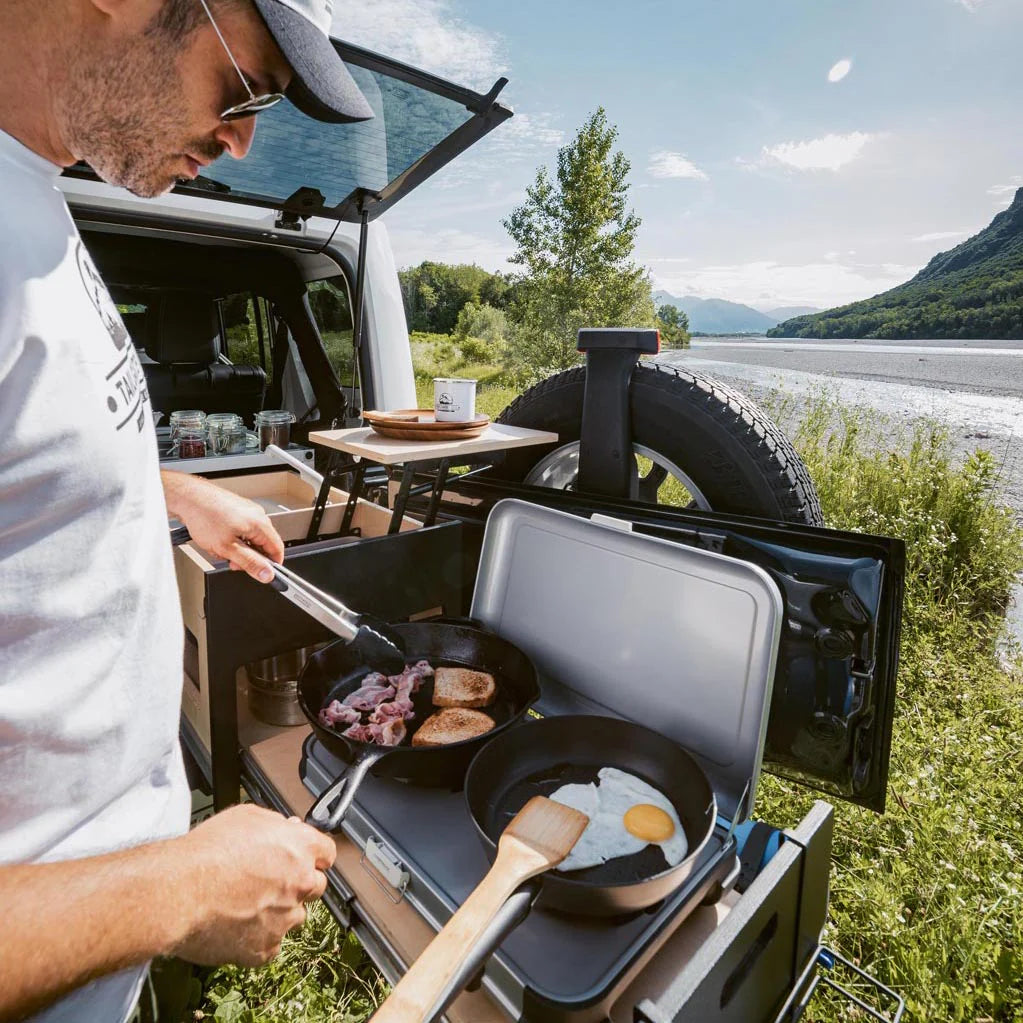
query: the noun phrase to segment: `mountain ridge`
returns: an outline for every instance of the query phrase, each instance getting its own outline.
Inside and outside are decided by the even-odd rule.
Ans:
[[[701,333],[761,333],[776,325],[779,320],[749,306],[721,299],[706,299],[695,296],[674,296],[663,290],[653,292],[653,298],[656,305],[670,304],[684,311],[689,319],[689,330]]]
[[[1020,187],[1009,207],[995,215],[987,227],[950,250],[938,253],[909,281],[871,298],[814,314],[787,319],[767,332],[770,337],[918,339],[1023,339],[1023,191]]]

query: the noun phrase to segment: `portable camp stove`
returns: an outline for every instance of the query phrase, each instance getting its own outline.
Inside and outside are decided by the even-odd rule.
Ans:
[[[608,1007],[640,968],[703,899],[716,899],[739,874],[734,842],[724,827],[716,829],[691,876],[673,896],[648,910],[619,919],[573,917],[534,909],[518,927],[519,915],[497,922],[498,930],[512,930],[486,964],[483,982],[492,998],[516,1019],[543,1020],[603,1019]],[[412,787],[393,780],[366,778],[341,828],[363,852],[363,866],[393,900],[406,899],[433,928],[439,931],[490,868],[461,792]],[[346,766],[310,736],[304,745],[301,772],[305,786],[318,796]]]
[[[543,696],[534,709],[540,715],[595,714],[641,721],[676,740],[700,761],[714,788],[722,818],[693,873],[678,891],[657,906],[624,919],[600,920],[533,911],[518,925],[530,900],[526,895],[520,916],[503,914],[480,944],[484,986],[515,1018],[558,1021],[602,1020],[614,998],[701,901],[717,899],[739,874],[731,825],[747,818],[759,769],[780,626],[781,602],[776,587],[761,569],[730,558],[632,534],[619,525],[601,524],[516,501],[505,501],[493,511],[488,522],[472,609],[473,618],[521,647],[537,664]],[[363,852],[363,864],[395,899],[406,899],[438,931],[490,868],[461,792],[438,791],[371,778],[361,791],[342,828]],[[310,739],[304,750],[302,774],[306,787],[318,794],[344,770],[345,764]],[[725,620],[729,623],[727,642],[707,643]]]

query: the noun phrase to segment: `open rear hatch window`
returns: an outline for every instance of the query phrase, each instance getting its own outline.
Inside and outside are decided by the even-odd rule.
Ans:
[[[325,216],[337,220],[359,221],[365,211],[372,220],[509,117],[513,112],[496,101],[507,80],[501,77],[487,94],[477,93],[401,63],[337,40],[333,42],[377,116],[370,121],[351,124],[328,124],[309,119],[287,101],[259,115],[252,151],[243,161],[224,156],[211,165],[200,179],[176,186],[175,193],[260,206],[302,216]],[[72,176],[97,177],[87,165],[79,163],[65,172]]]

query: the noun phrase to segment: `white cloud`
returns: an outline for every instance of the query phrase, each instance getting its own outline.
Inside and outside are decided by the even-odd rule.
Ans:
[[[375,0],[371,3],[338,5],[332,27],[333,34],[340,38],[451,79],[459,84],[486,90],[507,67],[501,38],[465,21],[455,14],[451,0]]]
[[[1007,195],[1013,195],[1019,187],[1023,186],[1023,176],[1019,175],[1014,175],[1008,183],[992,185],[987,189],[987,193],[996,197],[1003,197]]]
[[[513,244],[508,240],[502,241],[453,228],[428,230],[402,227],[403,220],[399,219],[389,225],[389,234],[396,264],[400,267],[415,266],[425,260],[438,260],[452,264],[475,264],[493,272],[511,270],[507,261],[513,250]]]
[[[986,0],[956,0],[961,6],[972,13],[977,11]]]
[[[835,63],[829,71],[827,78],[830,83],[837,83],[846,77],[849,73],[852,67],[852,62],[849,58],[844,58]]]
[[[825,308],[854,301],[880,293],[908,280],[921,267],[897,264],[844,264],[836,262],[818,262],[806,264],[786,264],[765,260],[733,265],[715,265],[664,273],[654,272],[655,287],[677,295],[691,294],[751,304],[788,305],[809,305]]]
[[[555,115],[551,113],[540,112],[535,114],[518,113],[495,132],[493,138],[497,141],[503,141],[513,148],[523,141],[549,148],[559,147],[565,142],[565,131],[552,125]]]
[[[927,233],[910,239],[911,241],[924,243],[942,241],[965,237],[970,233],[967,229],[958,231],[947,231]]]
[[[832,133],[819,138],[802,141],[785,142],[763,148],[759,166],[780,165],[800,171],[837,170],[857,159],[868,144],[878,139],[881,135],[857,131],[845,135]]]
[[[670,151],[658,151],[651,154],[648,173],[657,178],[665,178],[707,180],[707,174],[691,162],[684,154]]]

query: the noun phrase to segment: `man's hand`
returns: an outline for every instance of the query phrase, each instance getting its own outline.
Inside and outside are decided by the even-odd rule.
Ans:
[[[248,804],[234,807],[211,818],[179,840],[183,866],[195,882],[188,895],[196,909],[196,921],[187,938],[174,949],[178,956],[205,966],[231,962],[246,966],[260,966],[278,955],[283,934],[305,922],[305,903],[319,898],[326,888],[326,872],[337,854],[333,840],[300,821]]]
[[[255,503],[198,477],[189,474],[164,470],[161,474],[169,513],[182,521],[197,544],[214,556],[228,560],[232,569],[243,570],[260,582],[271,582],[272,575],[257,550],[276,563],[283,562],[284,544],[265,511]]]
[[[0,1021],[22,1019],[89,981],[162,955],[176,954],[203,964],[235,963],[258,966],[275,956],[285,933],[305,920],[304,902],[321,897],[336,850],[333,840],[298,821],[248,804],[224,811],[183,836],[87,859],[38,864],[0,865],[0,901],[4,915],[0,935]]]

